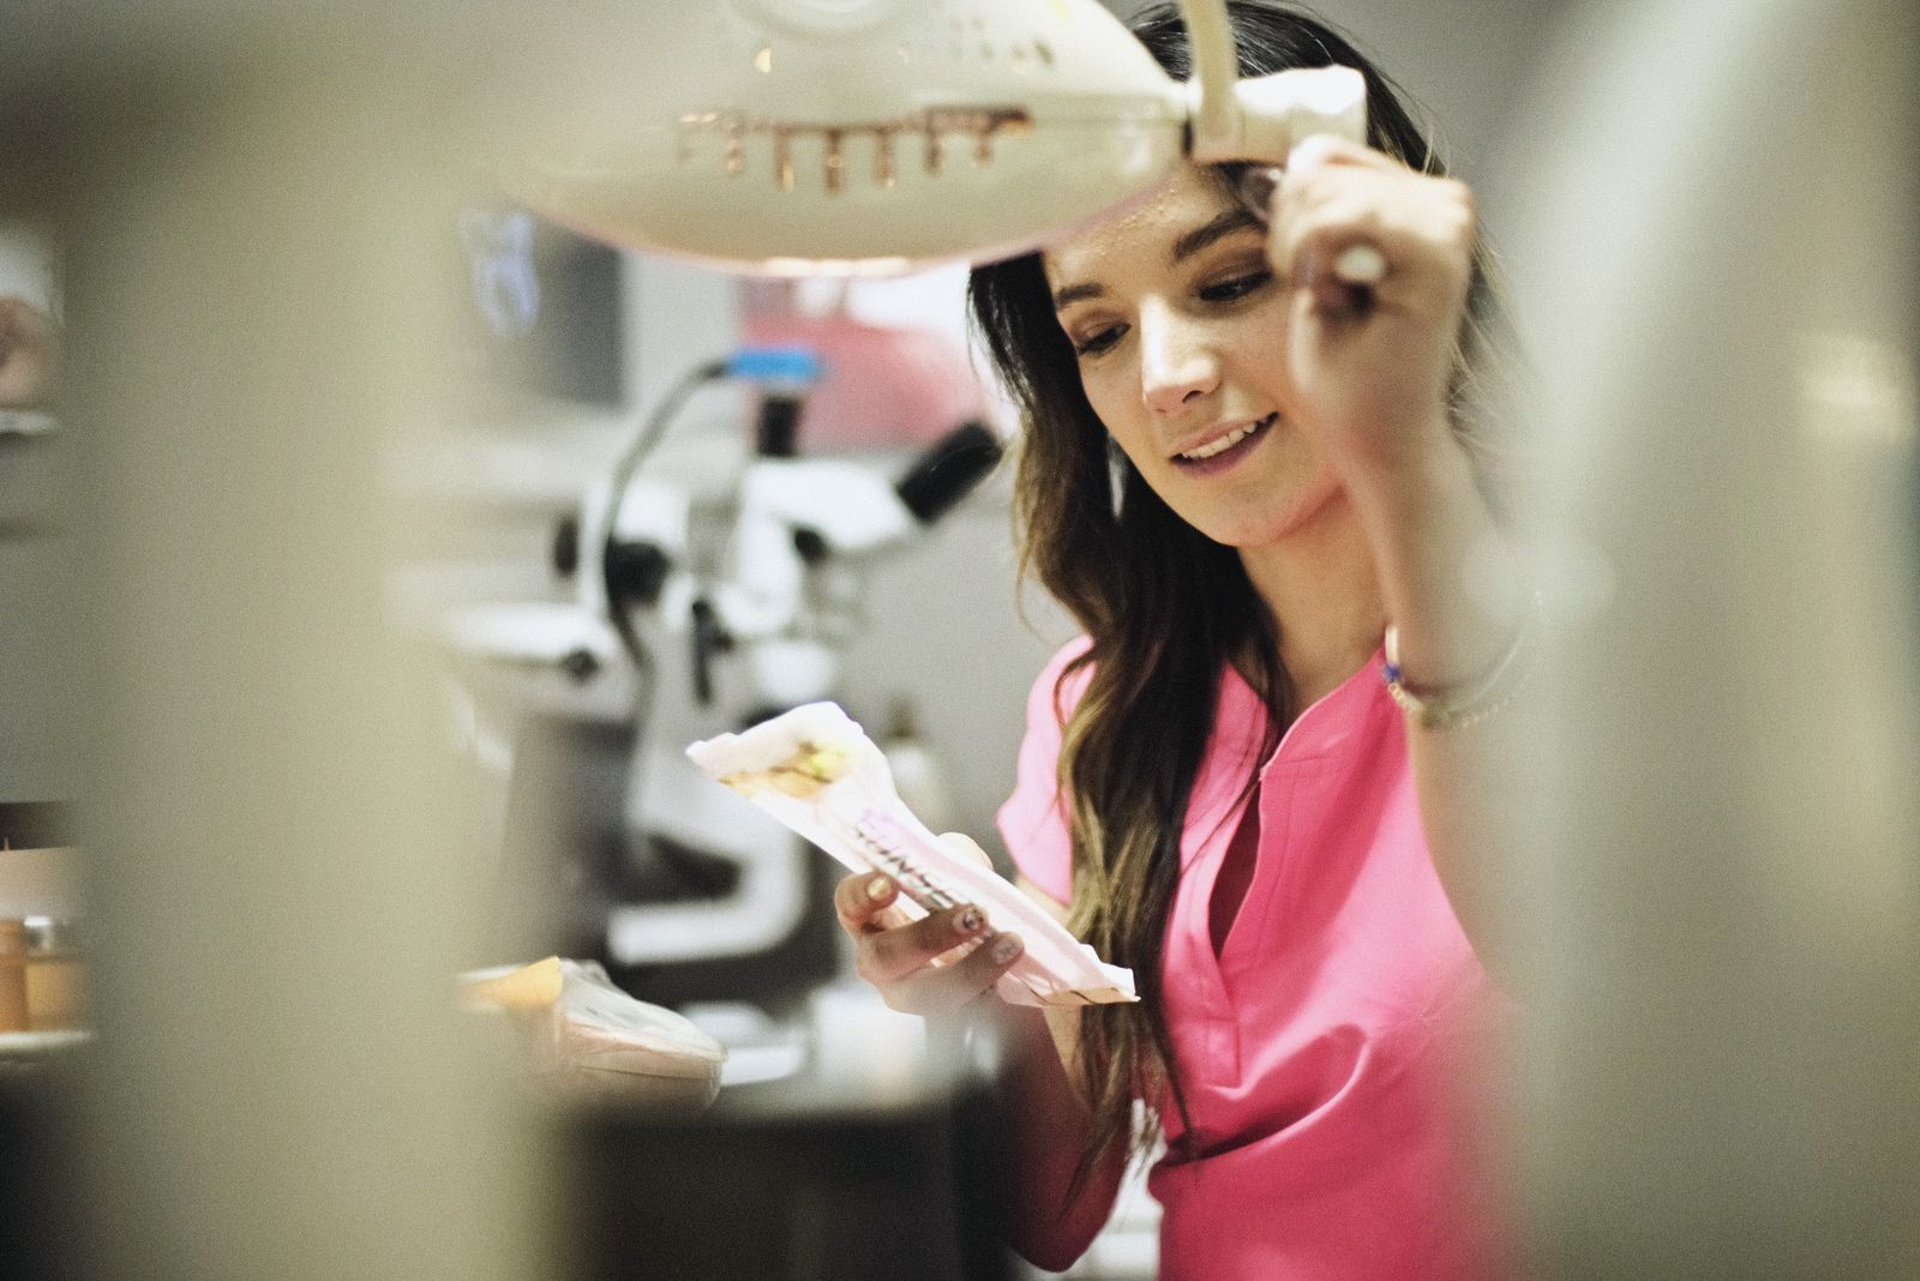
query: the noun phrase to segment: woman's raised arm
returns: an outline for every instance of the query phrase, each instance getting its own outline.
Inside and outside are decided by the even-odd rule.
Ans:
[[[1311,411],[1306,420],[1344,482],[1371,546],[1389,622],[1396,632],[1399,684],[1439,707],[1517,672],[1514,647],[1524,642],[1533,600],[1512,571],[1513,554],[1477,483],[1472,463],[1449,413],[1448,391],[1457,369],[1478,230],[1472,195],[1457,181],[1416,172],[1378,151],[1314,138],[1296,148],[1274,198],[1270,250],[1278,271],[1296,286],[1287,356],[1291,378]],[[1487,799],[1505,725],[1498,717],[1446,726],[1445,717],[1409,716],[1410,753],[1429,847],[1456,914],[1488,970],[1505,982],[1495,927],[1501,913],[1491,859],[1486,856]]]

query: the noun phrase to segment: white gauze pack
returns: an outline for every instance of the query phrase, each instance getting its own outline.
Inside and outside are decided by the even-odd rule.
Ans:
[[[824,702],[803,705],[738,734],[725,734],[692,745],[686,750],[694,764],[857,872],[881,872],[893,878],[904,892],[897,905],[911,918],[964,903],[979,906],[991,933],[1016,932],[1024,943],[1023,955],[998,981],[996,991],[1008,1003],[1039,1006],[1126,1002],[1137,999],[1131,970],[1106,964],[1037,904],[987,866],[948,848],[911,812],[897,794],[884,754],[837,704]]]

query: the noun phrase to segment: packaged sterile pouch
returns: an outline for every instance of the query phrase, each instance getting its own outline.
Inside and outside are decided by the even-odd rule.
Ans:
[[[1008,1003],[1041,1006],[1126,1002],[1137,999],[1131,970],[1103,963],[1092,948],[1078,941],[1038,904],[987,866],[947,847],[898,798],[884,754],[838,705],[825,701],[801,706],[737,734],[726,734],[691,745],[686,753],[699,767],[855,871],[886,873],[903,888],[898,906],[912,919],[959,904],[975,904],[986,916],[989,933],[1013,932],[1024,942],[1023,954],[998,982],[996,991]]]
[[[613,984],[600,964],[550,957],[530,965],[463,974],[460,997],[469,1008],[506,1010],[521,1026],[536,1080],[551,1090],[574,1097],[612,1097],[677,1108],[704,1109],[717,1094],[726,1051],[719,1042],[679,1013],[635,999]]]

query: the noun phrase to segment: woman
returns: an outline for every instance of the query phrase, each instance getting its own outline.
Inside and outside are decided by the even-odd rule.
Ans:
[[[1527,667],[1526,609],[1517,601],[1464,590],[1467,569],[1501,544],[1468,425],[1486,291],[1469,193],[1444,176],[1388,84],[1337,34],[1291,11],[1244,3],[1232,7],[1243,75],[1336,62],[1368,77],[1371,148],[1311,139],[1292,154],[1269,202],[1247,199],[1247,173],[1191,168],[1145,204],[1063,246],[976,272],[971,297],[976,321],[1028,421],[1018,486],[1027,565],[1085,628],[1035,683],[1016,790],[999,819],[1024,887],[1110,960],[1133,968],[1143,1001],[1071,1012],[1008,1011],[1014,1062],[1006,1080],[1020,1144],[1017,1245],[1043,1267],[1065,1268],[1106,1220],[1126,1162],[1134,1099],[1144,1100],[1168,1142],[1149,1184],[1163,1205],[1163,1277],[1422,1277],[1484,1274],[1494,1258],[1469,1142],[1447,1089],[1463,1026],[1498,1002],[1471,941],[1483,912],[1470,880],[1469,786],[1487,729]],[[934,1014],[977,997],[1019,952],[1012,935],[979,947],[979,915],[963,908],[902,927],[885,911],[897,891],[885,878],[849,878],[837,895],[842,924],[858,941],[861,972],[899,1008]],[[1142,16],[1135,30],[1171,74],[1188,74],[1183,28],[1170,8]]]

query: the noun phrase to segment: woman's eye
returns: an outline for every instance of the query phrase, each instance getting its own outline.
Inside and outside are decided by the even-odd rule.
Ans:
[[[1199,291],[1202,300],[1212,303],[1231,302],[1251,294],[1272,280],[1273,274],[1270,268],[1262,267],[1205,287]]]
[[[1109,349],[1117,343],[1124,332],[1123,327],[1116,325],[1103,328],[1090,335],[1075,339],[1073,344],[1076,354],[1083,357],[1097,355]]]

